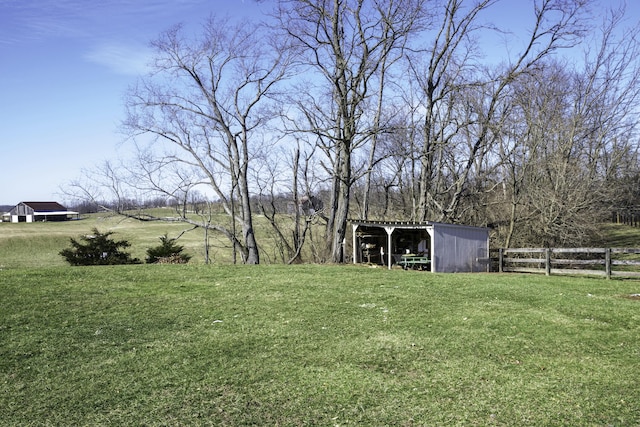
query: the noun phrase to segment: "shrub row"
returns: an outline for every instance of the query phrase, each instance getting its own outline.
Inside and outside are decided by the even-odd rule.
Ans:
[[[126,240],[114,240],[111,236],[115,233],[111,231],[103,233],[96,228],[92,228],[91,234],[82,236],[77,239],[70,238],[71,247],[58,252],[70,264],[75,266],[94,265],[137,264],[142,262],[137,258],[133,258],[125,249],[132,245]],[[160,245],[146,249],[147,256],[145,260],[148,263],[187,263],[192,256],[183,253],[183,246],[177,244],[176,239],[170,238],[166,234],[160,237]]]

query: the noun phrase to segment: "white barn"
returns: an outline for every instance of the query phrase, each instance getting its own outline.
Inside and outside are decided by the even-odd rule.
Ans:
[[[78,217],[79,213],[74,211],[70,211],[59,203],[55,202],[19,202],[7,215],[13,223],[23,222],[54,221],[65,221],[73,217]]]
[[[432,222],[369,221],[352,220],[353,242],[353,263],[369,262],[387,266],[390,270],[394,264],[413,268],[417,267],[433,272],[479,272],[488,270],[489,244],[489,228]]]

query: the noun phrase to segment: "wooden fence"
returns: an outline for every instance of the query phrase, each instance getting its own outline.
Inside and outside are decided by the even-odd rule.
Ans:
[[[503,272],[521,272],[553,274],[579,274],[600,275],[609,278],[613,276],[620,277],[640,277],[640,248],[520,248],[516,249],[498,249],[498,271]]]

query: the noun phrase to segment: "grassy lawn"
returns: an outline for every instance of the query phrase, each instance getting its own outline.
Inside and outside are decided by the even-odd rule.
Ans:
[[[15,425],[483,425],[639,425],[640,301],[627,297],[640,292],[638,281],[507,274],[438,274],[348,266],[264,266],[138,265],[111,267],[4,268],[0,274],[0,424]]]

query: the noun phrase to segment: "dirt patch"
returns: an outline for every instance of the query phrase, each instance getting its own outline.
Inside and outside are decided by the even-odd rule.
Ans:
[[[633,294],[625,295],[622,297],[628,298],[626,299],[636,300],[640,301],[640,293],[635,293]]]

